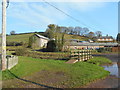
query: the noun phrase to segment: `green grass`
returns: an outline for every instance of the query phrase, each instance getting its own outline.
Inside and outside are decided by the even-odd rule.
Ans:
[[[33,35],[33,33],[29,33],[31,34],[25,34],[17,35],[13,35],[7,36],[7,41],[12,42],[21,42],[28,43],[29,39],[29,37]]]
[[[88,40],[89,38],[82,36],[75,35],[71,35],[65,34],[65,39],[78,39],[82,41]]]
[[[113,62],[108,59],[104,57],[95,57],[91,59],[86,62],[93,63],[98,65],[107,64],[111,64]]]
[[[59,84],[66,85],[68,87],[76,87],[84,85],[88,83],[97,79],[100,79],[105,77],[109,75],[109,72],[104,70],[104,68],[97,65],[86,62],[80,62],[73,64],[66,64],[65,61],[57,60],[53,60],[37,59],[29,57],[24,57],[20,56],[19,59],[19,64],[10,70],[13,73],[19,77],[24,78],[22,77],[31,76],[36,72],[39,72],[43,70],[45,70],[51,73],[58,72],[64,72],[64,75],[68,77],[64,80],[65,81],[59,83]],[[7,71],[3,71],[2,76],[3,74],[3,80],[6,80],[16,78],[10,74],[9,71],[5,70]],[[96,59],[100,59],[100,57],[98,58],[94,58]],[[45,75],[44,77],[41,79],[45,79]],[[40,76],[39,78],[41,78]]]
[[[24,34],[18,35],[20,34],[16,35],[13,35],[7,36],[7,41],[10,42],[21,42],[28,43],[29,39],[29,37],[33,35],[35,33],[27,33],[29,34]],[[71,35],[66,34],[65,37],[65,38],[70,39],[76,39],[83,40],[87,40],[90,39],[82,36],[72,35]]]

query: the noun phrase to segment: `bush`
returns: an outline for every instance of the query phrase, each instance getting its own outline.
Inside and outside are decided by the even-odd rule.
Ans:
[[[108,52],[112,52],[112,49],[108,47],[104,47],[106,48],[100,48],[96,50],[101,53]]]
[[[111,64],[113,62],[107,58],[103,57],[95,57],[91,59],[86,62],[92,63],[98,65],[107,64]]]
[[[28,55],[28,51],[27,48],[21,47],[23,48],[16,49],[15,54],[19,56],[27,56]]]
[[[57,51],[56,48],[56,44],[54,40],[50,40],[52,41],[48,41],[46,50],[49,52],[53,52]]]
[[[8,42],[7,40],[6,45],[9,46],[22,46],[23,44],[23,42]]]
[[[46,59],[58,59],[56,60],[61,59],[67,60],[68,59],[69,59],[70,54],[68,53],[60,52],[62,53],[54,52],[44,52],[30,51],[26,50],[23,48],[19,49],[17,49],[15,53],[17,54],[15,55],[22,56],[26,56],[35,58]]]
[[[11,51],[16,51],[16,49],[18,49],[22,47],[23,46],[8,46],[7,45],[6,50]]]

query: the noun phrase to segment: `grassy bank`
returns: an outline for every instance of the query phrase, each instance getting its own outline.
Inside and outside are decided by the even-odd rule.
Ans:
[[[78,87],[86,84],[97,79],[103,78],[109,75],[109,72],[104,70],[104,68],[87,62],[80,62],[73,64],[66,64],[65,61],[59,60],[53,60],[41,59],[37,59],[29,57],[24,57],[20,56],[19,59],[19,64],[9,71],[4,71],[2,75],[3,75],[3,79],[4,81],[12,79],[13,80],[15,77],[11,75],[10,71],[11,72],[13,73],[17,76],[23,78],[30,77],[29,79],[33,80],[31,81],[41,82],[46,85],[48,85],[56,87],[64,87],[69,88],[74,87]],[[13,83],[5,84],[4,83],[3,87],[11,87],[11,85],[15,87],[22,87],[21,86],[21,81],[19,86],[14,83],[17,81],[12,81]],[[46,84],[46,81],[51,81],[50,83],[48,82]],[[94,58],[97,59],[99,58]],[[56,84],[55,82],[56,79]]]
[[[14,35],[7,36],[7,41],[14,42],[21,42],[28,43],[29,39],[29,37],[33,35],[33,33],[28,33],[30,34],[26,34]]]
[[[113,64],[111,63],[113,62],[108,59],[104,57],[95,57],[91,59],[86,62],[92,63],[98,65],[109,64]]]

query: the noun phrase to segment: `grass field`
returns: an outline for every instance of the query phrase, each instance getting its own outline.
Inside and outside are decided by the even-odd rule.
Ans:
[[[113,64],[111,63],[113,62],[108,59],[104,57],[95,57],[91,59],[86,62],[93,63],[98,65],[109,64]]]
[[[84,41],[89,39],[89,38],[82,36],[74,35],[70,35],[66,34],[65,37],[65,39],[79,39],[80,41]]]
[[[104,68],[97,65],[86,62],[80,62],[73,64],[66,64],[65,61],[61,60],[53,60],[37,59],[29,57],[24,57],[20,56],[19,59],[19,64],[9,71],[4,71],[2,75],[3,75],[3,79],[6,83],[4,84],[3,82],[3,87],[14,87],[19,88],[23,86],[24,84],[24,88],[28,85],[30,84],[28,83],[18,82],[15,78],[10,72],[11,72],[17,76],[21,78],[29,79],[30,80],[36,82],[43,83],[41,84],[57,87],[61,87],[68,88],[79,87],[91,82],[97,79],[100,79],[105,77],[109,75],[109,72],[104,70]],[[104,58],[98,57],[102,60]],[[97,59],[98,59],[98,58],[94,58]],[[10,81],[11,80],[13,81]],[[32,85],[31,86],[32,88]]]
[[[13,35],[7,36],[7,41],[12,42],[21,42],[28,43],[29,39],[29,37],[33,35],[35,33],[29,33],[27,34],[22,34],[18,35],[20,34],[16,35]],[[88,38],[80,36],[74,35],[70,35],[66,34],[65,37],[65,39],[75,39],[84,40],[88,40]]]
[[[7,41],[12,42],[21,42],[28,43],[29,39],[29,37],[33,35],[33,33],[29,33],[31,34],[22,34],[18,35],[20,34],[16,35],[13,35],[7,36]]]

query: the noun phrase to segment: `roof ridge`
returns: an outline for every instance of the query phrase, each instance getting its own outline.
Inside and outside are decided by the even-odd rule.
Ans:
[[[38,35],[36,36],[46,39],[50,39],[42,35],[35,33],[35,35]]]

